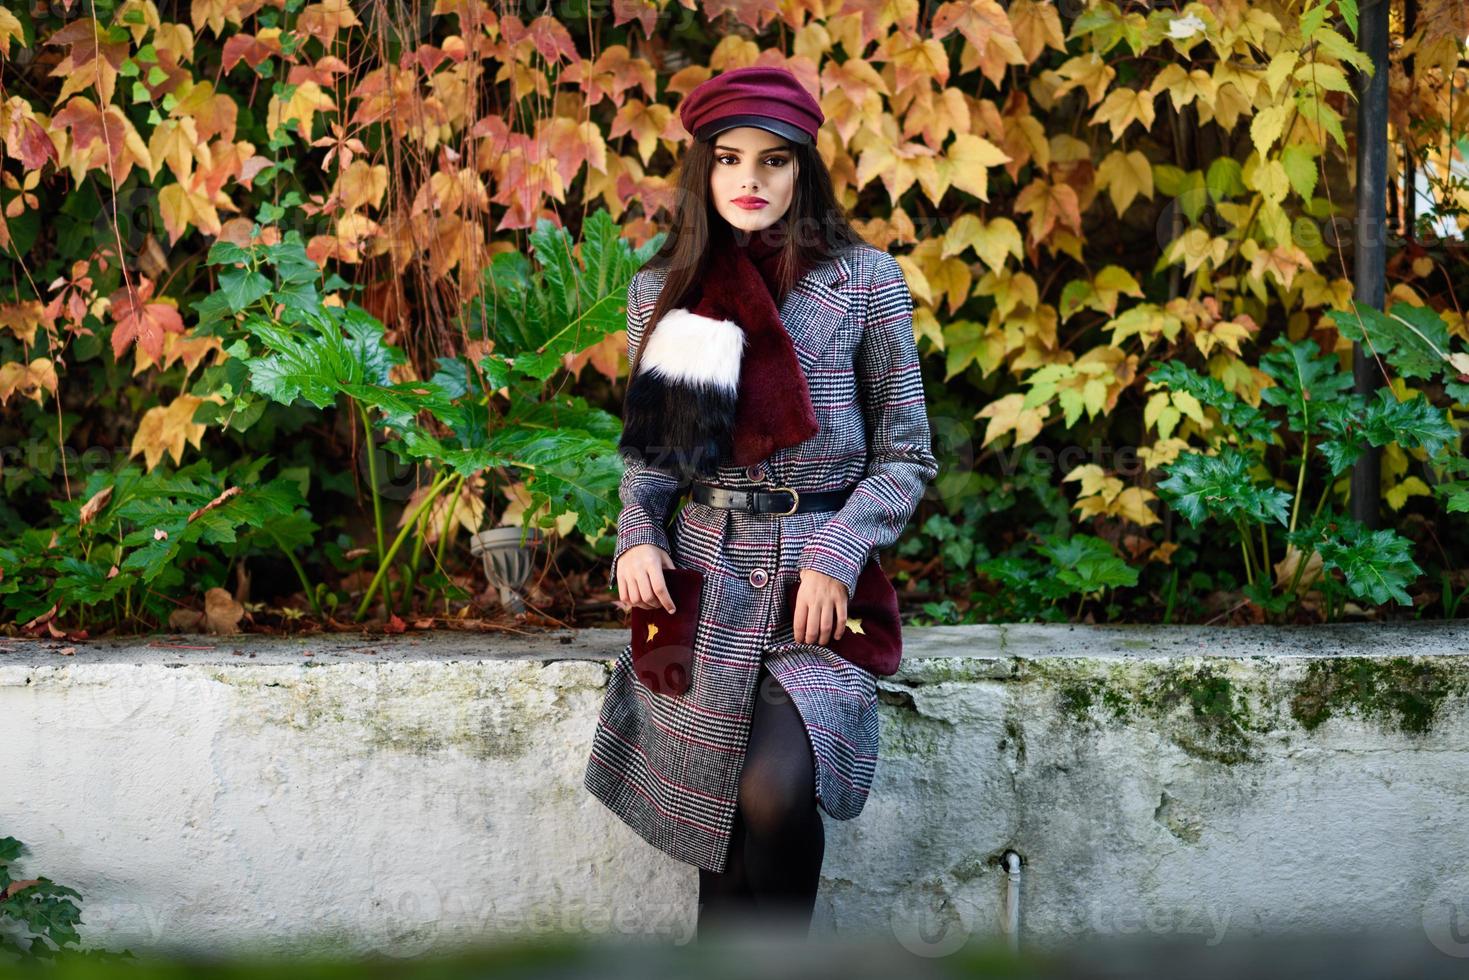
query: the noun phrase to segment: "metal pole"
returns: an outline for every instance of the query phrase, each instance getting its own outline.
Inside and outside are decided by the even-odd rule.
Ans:
[[[1371,75],[1357,71],[1358,112],[1356,158],[1357,183],[1356,190],[1355,298],[1358,303],[1382,309],[1385,297],[1386,225],[1386,197],[1389,0],[1364,0],[1360,8],[1359,35],[1360,48],[1371,60],[1376,71]],[[1351,480],[1351,517],[1371,528],[1377,528],[1380,494],[1380,448],[1370,446],[1353,468]],[[1356,392],[1366,398],[1384,383],[1381,373],[1362,341],[1354,342],[1353,365]]]

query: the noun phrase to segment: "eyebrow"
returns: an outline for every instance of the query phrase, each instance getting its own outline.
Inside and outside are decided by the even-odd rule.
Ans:
[[[789,147],[785,145],[777,145],[755,152],[759,153],[782,152],[789,152]],[[729,146],[720,145],[716,145],[714,149],[738,152],[745,152],[738,148]]]

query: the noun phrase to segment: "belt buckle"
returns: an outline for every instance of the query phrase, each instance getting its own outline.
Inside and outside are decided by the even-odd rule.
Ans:
[[[800,500],[798,491],[793,488],[787,487],[777,487],[773,488],[773,492],[788,492],[792,495],[793,501],[792,507],[788,511],[782,512],[771,512],[778,516],[789,516],[795,513],[799,506]]]

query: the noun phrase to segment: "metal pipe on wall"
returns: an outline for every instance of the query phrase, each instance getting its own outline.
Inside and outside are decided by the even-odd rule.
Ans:
[[[1372,75],[1357,71],[1358,111],[1357,115],[1355,249],[1355,301],[1382,310],[1385,297],[1387,123],[1389,62],[1388,57],[1389,0],[1364,0],[1359,11],[1359,45],[1375,66]],[[1372,529],[1377,527],[1380,495],[1380,447],[1369,447],[1353,466],[1350,489],[1352,517]],[[1382,386],[1384,379],[1373,355],[1359,340],[1353,348],[1354,391],[1365,398]]]

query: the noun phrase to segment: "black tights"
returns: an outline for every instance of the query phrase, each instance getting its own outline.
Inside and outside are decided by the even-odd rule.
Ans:
[[[698,935],[726,926],[791,928],[803,935],[810,925],[824,853],[824,829],[814,794],[814,760],[805,726],[787,692],[762,663],[757,679],[755,704],[741,777],[726,869],[722,873],[699,869]]]

